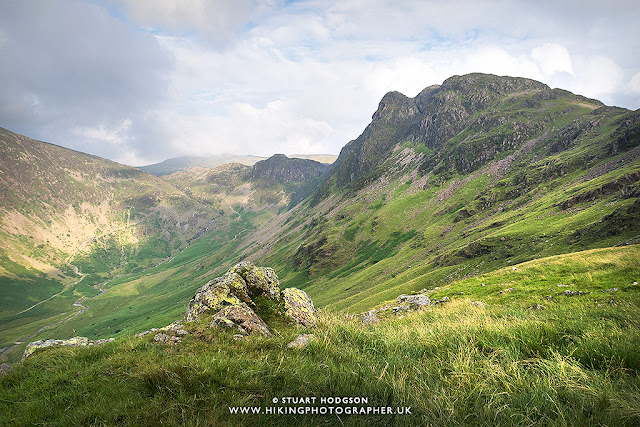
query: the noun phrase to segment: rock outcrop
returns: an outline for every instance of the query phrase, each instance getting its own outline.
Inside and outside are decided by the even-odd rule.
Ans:
[[[317,318],[315,314],[315,309],[312,301],[305,292],[296,288],[288,288],[282,291],[282,295],[285,311],[285,316],[297,323],[308,327],[315,325]]]
[[[248,291],[248,295],[252,298],[259,295],[276,300],[280,300],[280,291],[278,278],[273,269],[266,267],[258,267],[249,262],[244,261],[231,268],[230,273],[236,273],[242,277],[245,281],[246,287]]]
[[[251,178],[255,180],[263,180],[273,183],[283,183],[300,182],[321,176],[330,166],[313,160],[296,158],[290,158],[283,154],[276,154],[268,159],[259,161],[253,165],[251,172]]]
[[[251,262],[244,261],[231,268],[226,274],[207,283],[199,289],[189,303],[184,318],[185,322],[197,321],[205,313],[213,314],[209,327],[226,327],[235,329],[244,334],[260,334],[270,336],[271,332],[261,316],[267,316],[271,318],[275,316],[283,317],[292,323],[309,327],[314,325],[317,319],[312,301],[304,291],[294,288],[290,288],[280,291],[279,280],[272,268],[254,266]]]
[[[1,363],[0,366],[0,377],[1,377],[7,374],[12,368],[9,364],[5,363]]]
[[[79,347],[85,347],[98,345],[113,341],[113,338],[96,340],[90,340],[85,337],[76,337],[66,340],[58,340],[54,339],[34,341],[28,344],[23,355],[23,359],[26,358],[32,354],[37,350],[42,348],[66,346]]]
[[[212,327],[219,326],[223,327],[234,328],[245,334],[250,334],[257,333],[269,336],[272,335],[264,321],[245,303],[241,302],[240,304],[226,306],[215,314],[210,325]]]
[[[302,349],[306,347],[311,340],[313,339],[314,335],[312,334],[300,334],[292,341],[288,343],[287,347],[290,348]]]
[[[428,307],[444,303],[450,302],[450,297],[444,296],[439,300],[435,299],[431,299],[427,293],[428,291],[423,289],[420,293],[410,295],[404,294],[400,295],[397,299],[399,305],[391,304],[385,305],[376,309],[373,309],[359,315],[360,319],[365,326],[372,325],[378,323],[383,319],[392,316],[402,316],[407,313],[420,310],[424,310]]]

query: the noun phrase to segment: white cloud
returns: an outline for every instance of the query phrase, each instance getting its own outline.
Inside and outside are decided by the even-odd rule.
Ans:
[[[268,155],[277,152],[338,152],[346,142],[360,135],[385,92],[396,90],[413,97],[426,86],[439,83],[452,75],[478,72],[529,77],[613,104],[640,108],[640,57],[636,54],[640,31],[634,19],[640,12],[640,4],[619,0],[610,3],[582,2],[577,9],[573,2],[508,0],[331,0],[274,1],[246,0],[61,0],[54,8],[45,0],[30,0],[23,2],[0,2],[0,119],[0,125],[38,138],[137,165],[183,154],[210,154],[230,151]]]
[[[166,31],[189,34],[203,34],[206,40],[212,42],[216,45],[225,45],[234,39],[237,33],[243,29],[251,20],[277,7],[280,2],[272,1],[246,0],[112,0],[124,7],[125,12],[135,21],[152,28],[159,28]]]
[[[550,76],[557,72],[565,72],[571,75],[574,75],[570,56],[568,50],[562,45],[554,43],[547,43],[532,49],[531,56],[545,75]]]
[[[575,74],[576,78],[568,89],[580,94],[598,99],[610,104],[615,102],[613,95],[623,89],[624,73],[621,67],[611,59],[607,57],[598,55],[584,57],[582,56],[577,56],[574,62],[576,66]]]
[[[640,94],[640,72],[637,72],[631,79],[629,83],[629,86],[632,91],[636,93]]]
[[[114,126],[105,126],[104,124],[94,127],[75,127],[72,132],[84,138],[86,138],[100,142],[105,142],[118,145],[122,145],[129,139],[128,132],[132,124],[131,120],[126,119]]]

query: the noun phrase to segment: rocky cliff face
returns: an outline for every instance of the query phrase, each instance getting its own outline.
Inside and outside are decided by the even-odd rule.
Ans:
[[[549,113],[549,105],[543,105],[544,101],[562,100],[584,105],[596,109],[603,106],[601,102],[574,95],[566,91],[550,88],[544,84],[530,79],[506,77],[475,73],[462,76],[454,76],[437,85],[427,87],[414,98],[409,98],[397,92],[389,92],[382,99],[370,123],[361,135],[344,147],[331,172],[337,186],[358,190],[377,179],[389,165],[381,166],[401,143],[410,146],[421,154],[418,164],[423,175],[439,167],[460,173],[467,173],[477,169],[501,153],[516,149],[535,136],[544,133],[545,125],[557,117]],[[326,182],[314,199],[316,203],[331,192],[331,182]],[[556,111],[561,115],[571,115],[567,109]]]
[[[266,335],[272,335],[262,318],[282,317],[292,323],[307,326],[313,326],[317,320],[313,303],[304,291],[294,288],[290,288],[280,291],[278,276],[271,268],[257,266],[247,261],[238,264],[229,270],[224,276],[214,279],[200,288],[190,302],[184,318],[186,322],[196,321],[206,312],[213,314],[212,327],[218,326],[235,328],[243,334],[260,333]]]
[[[292,271],[285,279],[312,284],[304,288],[320,304],[368,308],[363,298],[378,302],[392,288],[416,291],[418,273],[446,284],[458,275],[470,275],[514,262],[597,247],[637,243],[640,229],[633,215],[638,205],[638,163],[640,159],[640,112],[606,106],[597,101],[528,79],[478,74],[451,77],[441,85],[427,87],[413,99],[394,91],[384,95],[368,126],[358,138],[348,143],[309,205],[303,204],[280,226],[261,234],[260,244],[250,249],[274,266],[280,260],[283,271]],[[443,278],[436,273],[443,266],[457,269]],[[278,256],[269,255],[264,248],[278,248]]]
[[[256,163],[253,167],[250,174],[251,179],[256,180],[262,180],[273,183],[273,182],[283,184],[306,181],[321,176],[330,166],[313,160],[296,158],[290,158],[283,154],[276,154],[268,159]]]

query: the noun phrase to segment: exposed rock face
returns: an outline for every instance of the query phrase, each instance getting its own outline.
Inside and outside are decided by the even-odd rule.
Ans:
[[[419,310],[423,310],[430,306],[434,306],[440,304],[450,302],[450,298],[444,295],[440,300],[434,299],[430,299],[426,292],[429,292],[424,288],[420,293],[411,295],[403,294],[397,298],[399,305],[386,305],[359,315],[360,319],[365,326],[375,324],[390,316],[399,316],[400,318],[405,314]]]
[[[201,315],[206,312],[214,313],[210,326],[234,328],[244,334],[257,334],[271,335],[269,328],[259,314],[279,315],[285,317],[292,322],[306,326],[313,326],[317,320],[313,303],[305,292],[291,287],[280,292],[278,277],[271,268],[256,266],[249,262],[241,262],[233,267],[223,276],[209,282],[198,290],[190,302],[184,318],[188,322],[198,320]]]
[[[236,273],[232,270],[223,276],[212,280],[199,289],[191,300],[188,307],[184,320],[188,322],[198,320],[199,315],[206,311],[217,311],[228,305],[237,305],[241,302],[251,302],[248,293],[247,285],[244,279]]]
[[[93,341],[85,337],[75,337],[67,340],[54,340],[56,339],[34,341],[28,344],[23,355],[23,359],[29,356],[38,349],[43,348],[64,346],[83,347],[98,345],[113,341],[113,338],[107,339],[102,339]]]
[[[290,158],[283,154],[276,154],[268,159],[256,163],[253,167],[250,175],[253,180],[260,179],[270,182],[277,182],[283,184],[293,182],[301,182],[309,179],[318,177],[328,169],[330,166],[313,160],[296,158]]]
[[[577,296],[589,294],[592,292],[581,291],[575,290],[576,291],[570,290],[565,290],[565,291],[558,293],[558,295],[573,296]]]
[[[502,105],[523,101],[526,108],[541,108],[545,102],[575,96],[568,92],[555,89],[534,80],[477,73],[450,77],[440,85],[429,86],[412,99],[397,92],[388,92],[382,99],[370,123],[359,137],[346,145],[333,165],[330,174],[311,201],[315,204],[335,193],[335,187],[356,191],[368,186],[388,171],[390,167],[380,167],[392,157],[394,150],[403,144],[407,147],[420,148],[413,160],[421,175],[432,173],[439,175],[454,171],[461,174],[467,174],[477,170],[508,152],[519,148],[545,131],[544,119],[538,116],[534,119],[524,118],[515,121],[502,111]],[[571,129],[553,131],[556,135],[542,138],[544,144],[549,145],[549,150],[559,150],[571,142],[573,137],[586,129],[575,123]],[[576,96],[580,101],[596,108],[604,105],[598,101]],[[466,143],[447,144],[451,139],[458,136]],[[557,136],[560,140],[557,148],[550,147]],[[502,166],[507,169],[510,163],[506,162]],[[627,135],[637,135],[636,130]],[[634,137],[621,138],[626,141]],[[460,134],[467,130],[467,135]]]
[[[276,300],[280,299],[279,281],[273,269],[266,267],[258,267],[249,262],[244,261],[234,266],[230,271],[230,273],[236,273],[242,277],[245,281],[248,292],[248,296],[253,297],[260,295]],[[243,301],[247,302],[244,298]]]
[[[180,342],[181,339],[179,337],[163,333],[159,333],[154,336],[154,341],[159,342],[170,344],[174,344],[178,342]]]
[[[219,326],[238,329],[241,333],[250,334],[257,333],[269,336],[272,335],[264,321],[245,303],[242,302],[237,305],[227,306],[214,315],[211,325],[212,327]]]
[[[306,326],[313,326],[317,322],[317,318],[315,314],[315,309],[312,301],[305,292],[296,288],[288,288],[282,291],[282,297],[284,301],[285,313],[286,316],[296,323]]]
[[[363,324],[367,326],[379,323],[380,321],[379,317],[377,315],[375,310],[370,310],[370,311],[361,315],[361,320]]]
[[[423,307],[431,305],[431,301],[427,295],[423,295],[417,294],[419,295],[402,295],[398,297],[398,302],[409,305],[412,309],[419,309]]]
[[[5,363],[1,363],[0,366],[0,377],[1,377],[8,373],[12,368],[9,364]]]

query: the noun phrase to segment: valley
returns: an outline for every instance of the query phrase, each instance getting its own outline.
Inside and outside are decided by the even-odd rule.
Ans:
[[[82,386],[55,401],[58,409],[85,390],[93,369],[115,375],[101,380],[102,392],[115,393],[117,379],[131,378],[126,398],[138,402],[152,395],[152,405],[173,407],[171,423],[235,423],[223,407],[232,398],[259,405],[278,393],[356,395],[361,388],[379,403],[418,408],[411,425],[452,419],[461,424],[514,421],[521,426],[550,421],[560,412],[565,422],[634,424],[640,415],[633,407],[639,401],[640,219],[640,112],[619,108],[529,79],[475,73],[451,78],[410,98],[397,92],[386,93],[362,134],[346,144],[333,164],[276,154],[268,158],[237,156],[220,165],[217,159],[175,158],[144,171],[0,130],[0,294],[0,359],[16,365],[18,372],[4,383],[37,401],[39,391],[29,391],[29,385],[42,381],[66,381],[46,356],[67,354]],[[282,288],[295,287],[309,294],[322,318],[316,329],[277,325],[275,336],[234,341],[228,331],[216,335],[199,323],[180,346],[163,346],[134,335],[179,320],[197,289],[243,260],[275,269]],[[118,340],[93,349],[50,349],[19,363],[28,340],[75,337]],[[53,416],[57,422],[84,423],[92,416],[108,424],[117,422],[106,408],[90,400],[92,408]],[[388,312],[402,294],[449,301],[413,312]],[[285,344],[302,331],[322,337],[292,356]],[[381,323],[364,326],[360,315],[380,309]],[[150,411],[134,415],[148,424],[159,421]],[[117,410],[125,413],[130,403],[115,398]],[[208,388],[185,378],[193,375],[210,384]],[[218,357],[214,368],[204,362]],[[82,364],[83,356],[96,364]],[[207,410],[202,402],[216,402]]]

